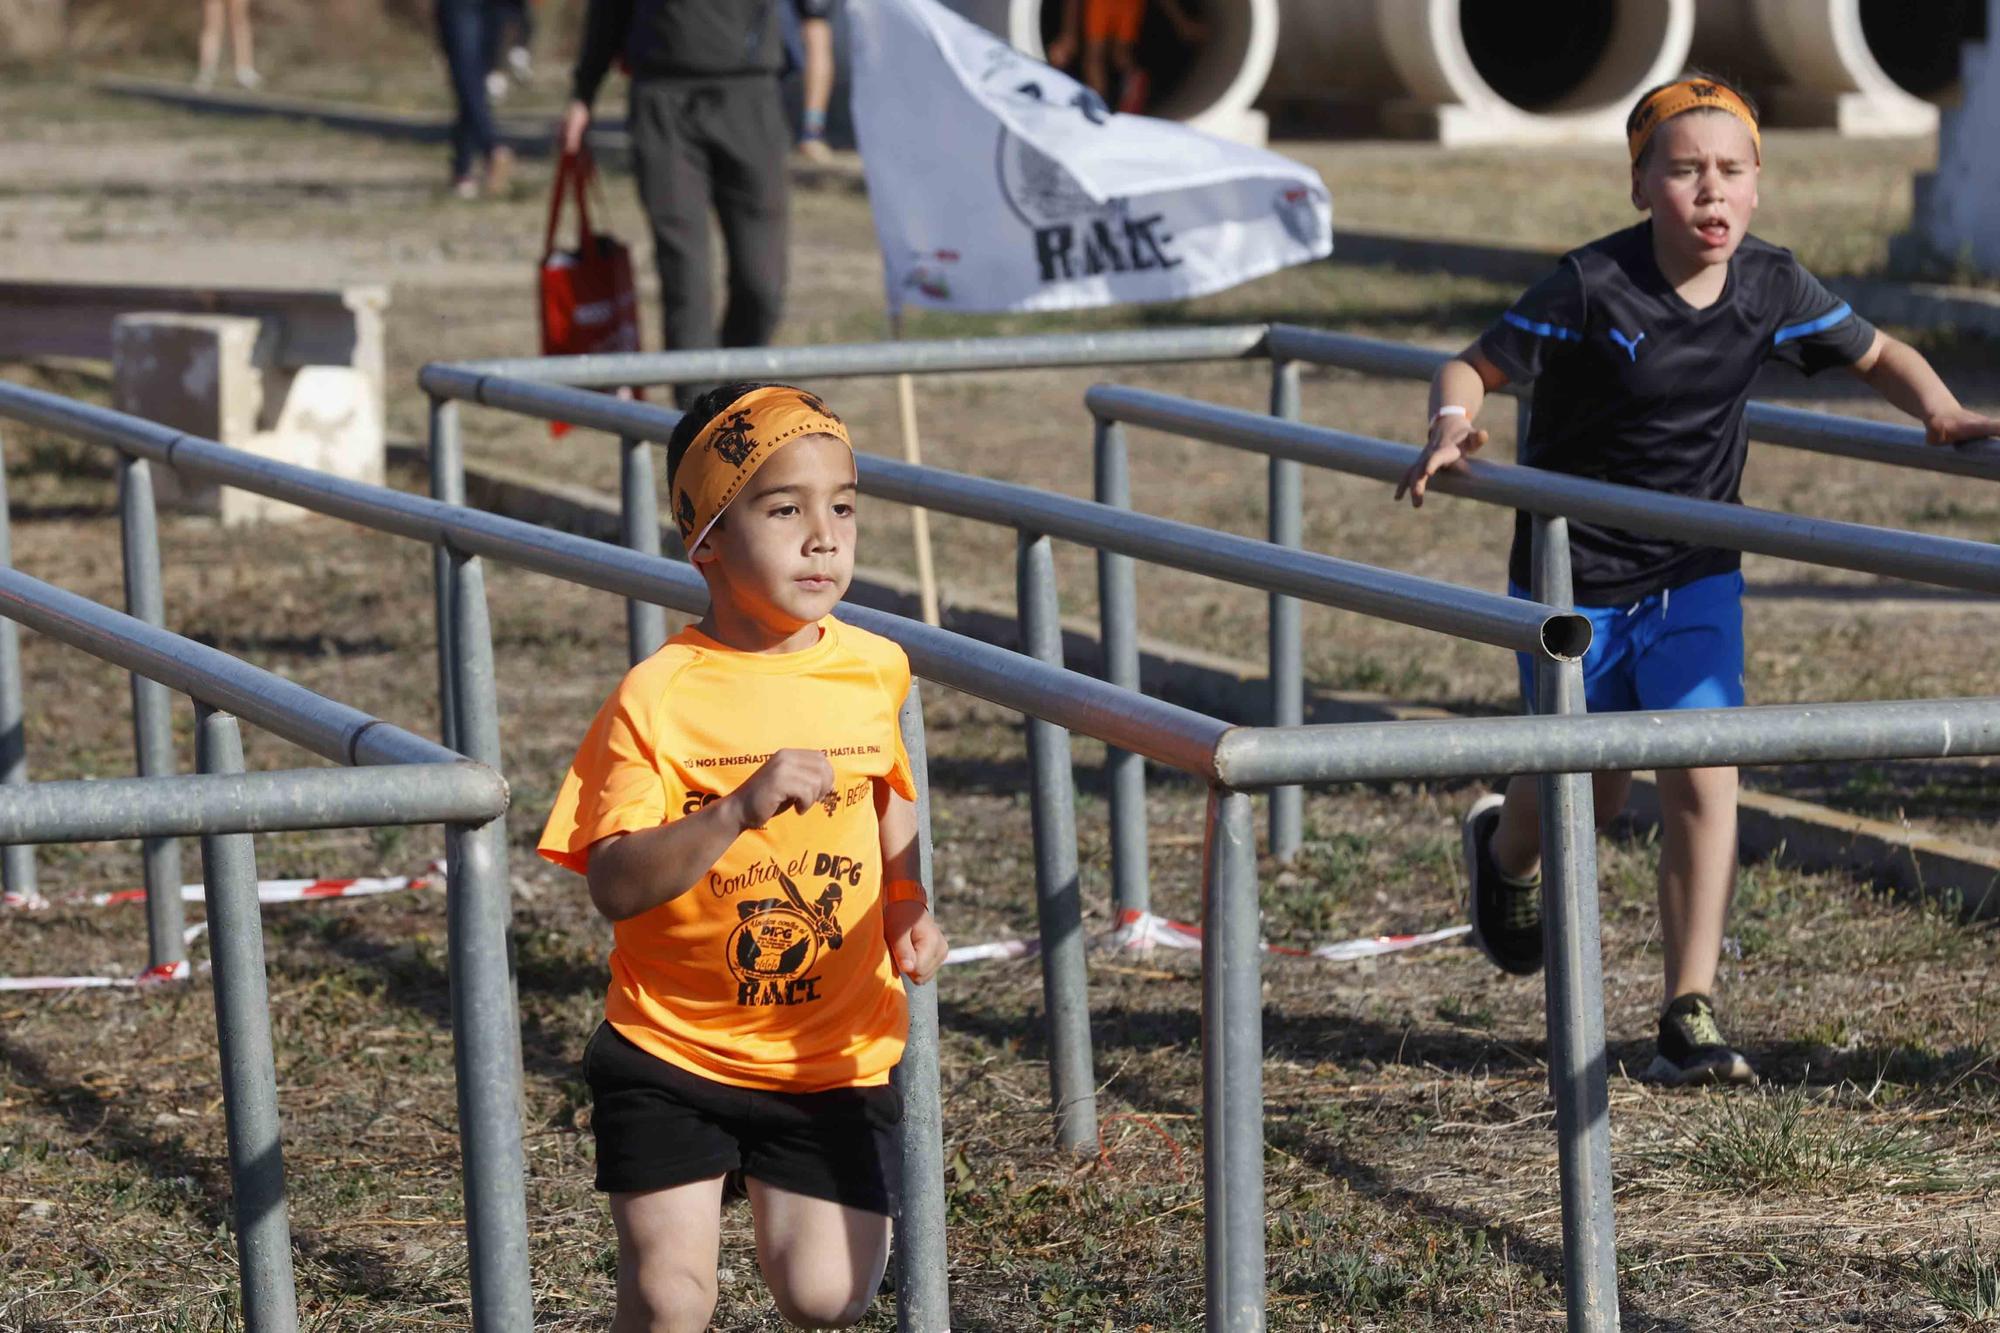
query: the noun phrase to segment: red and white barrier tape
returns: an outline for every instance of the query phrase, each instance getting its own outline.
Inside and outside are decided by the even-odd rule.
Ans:
[[[260,880],[258,890],[260,904],[267,905],[376,895],[434,887],[445,870],[442,862],[434,862],[426,873],[414,876]],[[150,968],[136,977],[78,976],[0,977],[0,991],[57,990],[99,988],[138,988],[188,980],[193,973],[186,960]],[[80,902],[97,907],[144,902],[147,895],[143,888],[91,895]],[[51,905],[40,896],[7,894],[5,906],[39,910]],[[182,885],[181,896],[184,902],[203,902],[206,896],[203,885]],[[184,929],[184,943],[191,944],[207,932],[206,922],[197,922]]]
[[[413,876],[265,880],[258,883],[259,904],[267,905],[336,898],[369,896],[434,887],[443,869],[441,862],[425,873]],[[93,907],[145,902],[146,889],[138,888],[93,895],[86,900]],[[182,885],[181,894],[183,902],[201,903],[206,899],[204,885]]]
[[[1264,952],[1342,962],[1395,953],[1457,938],[1470,932],[1470,925],[1457,925],[1428,932],[1358,938],[1330,943],[1309,949],[1263,944]],[[1201,928],[1128,909],[1120,913],[1117,926],[1104,940],[1105,947],[1115,950],[1145,952],[1156,948],[1198,952],[1201,948]],[[1030,938],[954,947],[946,954],[945,965],[994,960],[1013,960],[1035,956],[1039,951],[1039,940]]]
[[[191,975],[191,966],[187,960],[152,967],[133,978],[90,976],[0,977],[0,991],[57,990],[95,988],[142,988],[184,981]]]

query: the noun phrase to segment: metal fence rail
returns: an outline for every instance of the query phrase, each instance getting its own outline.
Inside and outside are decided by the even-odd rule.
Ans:
[[[115,412],[0,383],[0,414],[118,450],[133,468],[169,463],[183,472],[438,546],[446,620],[439,625],[442,698],[462,749],[485,762],[499,762],[492,669],[481,558],[489,556],[577,583],[697,615],[707,607],[706,585],[689,567],[452,504],[346,481],[236,451]],[[1212,780],[1215,748],[1228,725],[1163,701],[1133,697],[1107,684],[948,632],[859,608],[845,608],[845,619],[899,641],[916,673],[1066,728],[1106,738],[1169,765]],[[1053,1095],[1079,1142],[1095,1142],[1094,1087],[1089,1074],[1080,913],[1073,879],[1037,895],[1047,942],[1075,965],[1058,977],[1073,1028],[1062,1034],[1069,1072]],[[935,1152],[906,1141],[913,1202],[900,1235],[899,1268],[937,1276],[933,1284],[898,1289],[907,1327],[946,1327],[942,1228],[943,1206],[942,1165]],[[483,1327],[526,1328],[532,1320],[525,1284],[525,1244],[481,1248],[479,1229],[473,1229],[473,1296]],[[934,985],[911,994],[913,1040],[902,1071],[907,1097],[936,1103],[936,1069]],[[519,1097],[518,1052],[489,1066],[499,1074],[481,1080],[461,1047],[460,1095],[479,1104],[461,1108],[466,1124]],[[526,1237],[518,1166],[510,1186],[488,1189],[468,1143],[467,1207],[508,1212]],[[157,569],[158,551],[139,542],[151,529],[128,524],[125,540],[141,549],[133,559]],[[506,905],[502,898],[474,938],[504,937]],[[482,964],[453,934],[453,974]],[[504,869],[505,837],[484,852]],[[922,723],[913,706],[905,709],[905,729]]]
[[[1615,1324],[1615,1251],[1612,1224],[1592,809],[1582,763],[1544,778],[1542,803],[1549,874],[1551,1071],[1561,1130],[1566,1282],[1574,1327],[1597,1328]],[[1241,576],[1240,581],[1271,590],[1274,715],[1300,716],[1285,700],[1301,690],[1294,594],[1313,590],[1281,580],[1293,561],[1266,545],[1241,554],[1263,569],[1191,566],[1189,550],[1213,549],[1218,533],[1147,526],[1144,541],[1105,517],[1102,508],[996,483],[864,456],[859,465],[864,492],[963,516],[1017,525],[1022,534],[1019,616],[1024,645],[1039,657],[1060,653],[1047,536],[1054,535],[1099,545],[1107,677],[1120,685],[1137,688],[1136,599],[1130,584],[1132,558]],[[631,440],[665,437],[675,416],[631,404],[609,405],[552,385],[533,385],[499,375],[490,363],[480,372],[431,366],[422,379],[432,393],[606,429]],[[1230,1195],[1232,1122],[1242,1122],[1227,1093],[1257,1086],[1243,1062],[1218,1056],[1205,1096],[1210,1192],[1210,1235],[1211,1322],[1227,1325],[1235,1307],[1217,1294],[1242,1289],[1242,1220]],[[1769,516],[1793,524],[1785,538],[1797,552],[1849,562],[1857,557],[1887,563],[1903,574],[1985,580],[1994,567],[1989,556],[1967,544],[1884,540],[1872,529]],[[1303,752],[1349,756],[1345,729],[1234,730],[1223,741],[1216,762],[1231,764],[1227,787],[1282,786],[1293,770],[1312,766]],[[1074,838],[1059,770],[1068,764],[1067,738],[1031,722],[1039,879],[1074,882],[1074,864],[1049,847]],[[1536,599],[1546,605],[1568,606],[1569,578],[1565,511],[1576,509],[1579,497],[1564,495],[1565,504],[1524,505],[1537,511]],[[1099,395],[1133,391],[1094,389],[1099,499],[1117,506],[1130,500],[1121,421],[1158,425]],[[1143,864],[1143,774],[1136,756],[1113,754],[1113,803],[1130,813],[1113,821],[1114,863]],[[1544,639],[1537,672],[1542,711],[1559,716],[1528,720],[1529,727],[1552,721],[1583,722],[1580,668]],[[1318,458],[1271,448],[1272,537],[1295,546],[1299,539],[1299,468]],[[703,354],[707,374],[802,378],[830,360],[822,352],[765,353],[750,367]],[[1274,367],[1272,406],[1277,419],[1232,412],[1232,429],[1254,420],[1259,429],[1281,437],[1298,408],[1298,362],[1279,358]],[[1248,1004],[1232,991],[1230,964],[1220,961],[1208,976],[1205,1030],[1228,1055],[1242,1051],[1226,1039],[1229,1015]],[[1240,836],[1237,798],[1220,797],[1211,811],[1211,886],[1239,856],[1232,841]],[[1205,902],[1211,954],[1230,952],[1232,903]],[[906,365],[886,346],[844,363],[882,374]],[[1051,1018],[1060,1029],[1081,1001],[1051,985],[1046,998]],[[678,357],[628,359],[616,368],[622,374],[680,368]],[[624,529],[658,528],[650,507],[634,512],[635,490],[627,486]],[[1273,799],[1274,851],[1288,834],[1296,846],[1297,820]],[[1754,739],[1796,747],[1807,737],[1778,728],[1775,741],[1759,718]],[[1672,515],[1682,525],[1727,519],[1722,506]],[[1730,738],[1710,730],[1696,739],[1711,763]],[[978,361],[959,345],[948,360],[952,369],[972,369]],[[1936,754],[1936,734],[1897,738]],[[1486,735],[1477,725],[1462,744],[1477,752]],[[1056,1083],[1065,1084],[1060,1047],[1055,1045]],[[1855,714],[1847,725],[1875,726],[1872,715]],[[1890,743],[1875,731],[1861,745]],[[1178,423],[1181,434],[1214,438]]]
[[[0,615],[187,695],[197,707],[197,775],[0,785],[0,839],[14,846],[120,838],[200,835],[231,1185],[245,1325],[258,1333],[289,1333],[297,1328],[297,1310],[252,832],[444,822],[454,850],[447,865],[454,908],[505,894],[491,861],[462,851],[499,826],[509,802],[506,784],[493,769],[224,654],[5,567],[0,569]],[[243,772],[239,716],[346,768]],[[462,1007],[454,996],[455,1040],[490,1060],[519,1039],[509,1006]],[[467,1135],[518,1182],[522,1166],[518,1107],[510,1103]],[[487,1207],[478,1244],[490,1245],[508,1240]],[[504,935],[478,940],[480,949],[506,948]],[[18,663],[10,683],[18,698]]]
[[[1701,748],[1703,763],[1800,762],[1825,757],[1829,737],[1843,737],[1847,757],[1897,758],[2000,751],[2000,699],[1817,706],[1809,725],[1779,719],[1773,732],[1719,726],[1698,737],[1674,714],[1484,719],[1450,723],[1454,742],[1434,737],[1408,753],[1361,728],[1346,727],[1231,728],[1213,719],[915,622],[847,608],[844,617],[902,643],[919,675],[1195,774],[1213,785],[1203,893],[1203,1051],[1209,1326],[1234,1330],[1262,1327],[1261,1026],[1255,871],[1244,792],[1262,786],[1437,774],[1466,754],[1502,754],[1529,772],[1561,764],[1572,797],[1586,768],[1619,768],[1676,744]],[[705,605],[705,586],[686,566],[448,504],[327,478],[33,391],[0,385],[0,416],[16,416],[220,481],[439,546],[446,683],[458,693],[448,714],[474,758],[498,757],[490,700],[492,667],[479,560],[488,555],[586,585],[695,613]],[[1615,1327],[1616,1300],[1598,959],[1589,840],[1575,836],[1589,806],[1584,800],[1545,801],[1577,856],[1574,868],[1550,877],[1563,897],[1552,905],[1551,1040],[1563,1185],[1566,1286],[1575,1328]],[[925,1319],[903,1309],[906,1327],[943,1328],[942,1236],[907,1227],[899,1266],[937,1276]],[[1022,609],[1029,644],[1046,644],[1053,583],[1023,577],[1038,590]],[[1545,600],[1561,604],[1560,542],[1546,541],[1537,575]],[[1545,698],[1575,698],[1573,661],[1544,663]],[[642,432],[656,430],[661,413],[597,399]],[[1047,536],[1030,532],[1022,543],[1023,571],[1046,559]],[[935,1021],[934,996],[912,996],[913,1035]],[[432,419],[455,437],[454,405],[441,402]],[[1950,722],[1949,728],[1884,713],[1898,707]],[[1065,756],[1050,748],[1037,772],[1056,773]],[[913,1193],[941,1188],[941,1180],[912,1176]],[[1082,1106],[1057,1097],[1073,1123],[1085,1123]],[[935,1066],[909,1081],[935,1090]],[[942,1218],[941,1195],[924,1200],[930,1217]],[[487,1279],[475,1249],[475,1292]],[[468,1203],[483,1186],[468,1173]],[[1648,727],[1677,741],[1644,740]],[[470,1082],[461,1051],[461,1096]],[[789,365],[762,373],[795,376]]]
[[[1774,749],[1832,759],[1898,740],[1945,753],[1979,729],[1974,717],[1961,718],[1956,738],[1945,710],[1915,704],[1915,716],[1849,713],[1830,720],[1828,709],[1730,710],[1714,714],[1608,715],[1624,729],[1568,748],[1546,724],[1586,722],[1580,668],[1573,662],[1536,662],[1536,719],[1497,719],[1527,724],[1535,739],[1509,747],[1505,733],[1455,722],[1335,729],[1347,742],[1327,776],[1355,777],[1369,769],[1376,745],[1396,756],[1379,761],[1378,776],[1419,770],[1435,777],[1491,772],[1538,773],[1544,857],[1551,1079],[1562,1138],[1608,1116],[1604,1079],[1592,1070],[1603,1054],[1593,802],[1585,771],[1717,763],[1725,752],[1755,758]],[[1533,597],[1546,604],[1572,604],[1568,519],[1581,518],[1657,535],[1982,591],[2000,591],[2000,552],[1979,544],[1670,496],[1530,468],[1473,461],[1432,478],[1436,490],[1524,510],[1532,515]],[[1097,425],[1099,490],[1129,496],[1122,426],[1141,426],[1265,455],[1275,462],[1323,467],[1390,483],[1398,482],[1421,451],[1412,447],[1139,389],[1099,385],[1085,395]],[[1573,1328],[1615,1327],[1615,1260],[1608,1138],[1591,1135],[1562,1156],[1566,1289]],[[1289,751],[1275,769],[1288,775],[1304,755],[1313,727],[1226,740],[1218,762],[1230,782],[1258,775],[1254,760],[1237,767],[1235,748],[1267,758]],[[1128,600],[1107,607],[1129,623],[1105,626],[1106,643],[1136,639]],[[1115,795],[1142,804],[1143,775]],[[1984,717],[1987,704],[1973,703],[1968,712]],[[1568,1024],[1554,1021],[1563,1010],[1577,1016]],[[1298,477],[1286,479],[1295,501]]]
[[[1098,432],[1100,495],[1096,503],[1011,484],[859,453],[856,470],[864,494],[1010,528],[1027,537],[1056,537],[1097,548],[1106,680],[1136,693],[1139,664],[1132,571],[1135,559],[1193,572],[1268,592],[1274,612],[1274,647],[1289,641],[1289,655],[1274,656],[1278,723],[1302,722],[1302,676],[1296,639],[1298,606],[1308,601],[1523,651],[1538,657],[1579,657],[1589,643],[1585,619],[1553,608],[1297,549],[1296,523],[1287,548],[1130,511],[1115,502],[1126,492],[1121,451],[1117,469],[1108,468],[1106,450],[1123,447],[1114,422]],[[443,400],[434,406],[432,451],[433,493],[440,498],[465,495],[458,423],[448,410],[459,396],[536,417],[605,430],[622,439],[627,483],[621,486],[621,528],[629,545],[639,533],[658,551],[659,523],[650,469],[642,485],[630,483],[636,441],[667,438],[680,414],[561,385],[535,383],[434,366],[422,378]],[[1122,913],[1150,911],[1141,755],[1115,746],[1106,759],[1112,798],[1112,875],[1114,903]],[[1053,574],[1024,543],[1016,610],[1026,641],[1034,615],[1057,623]],[[1297,848],[1301,822],[1298,788],[1272,791],[1273,853],[1286,858]],[[647,614],[635,603],[628,616],[634,661],[658,647],[660,633],[639,630]],[[1048,775],[1044,793],[1052,807],[1068,808],[1067,778]],[[1035,656],[1060,662],[1060,633],[1050,629]],[[1043,826],[1066,843],[1074,840],[1052,812]],[[1043,954],[1045,966],[1062,968],[1061,955]],[[1044,870],[1057,875],[1068,862],[1048,861]],[[954,347],[953,366],[970,360],[962,350]],[[767,366],[780,355],[767,350],[758,354]]]
[[[1676,496],[1533,468],[1475,460],[1437,474],[1429,485],[1438,491],[1542,515],[1568,517],[1725,548],[1974,591],[2000,592],[2000,551],[1987,544]],[[1394,484],[1420,455],[1418,448],[1303,423],[1290,422],[1143,389],[1098,385],[1086,394],[1086,405],[1099,417]]]
[[[1260,589],[1512,648],[1539,658],[1579,658],[1589,642],[1589,622],[1573,613],[1252,540],[1021,486],[857,454],[857,474],[863,493],[1013,528],[1018,536],[1016,602],[1023,649],[1040,661],[1061,666],[1060,609],[1050,537],[1076,540],[1130,561],[1139,558]],[[1045,1005],[1050,1031],[1051,1092],[1058,1143],[1081,1150],[1096,1144],[1096,1123],[1069,729],[1024,708],[1032,772],[1031,804]],[[571,387],[448,371],[427,378],[433,390],[469,394],[531,416],[619,432],[630,461],[633,439],[665,439],[681,415]],[[1114,747],[1111,846],[1115,905],[1120,913],[1150,910],[1141,751]],[[459,427],[446,402],[433,407],[432,420],[451,440],[432,444],[435,494],[463,496],[462,459],[456,446]],[[659,532],[649,476],[645,487],[622,489],[622,530]],[[629,616],[634,660],[655,650],[658,641],[635,631],[643,618],[636,610]],[[1129,634],[1130,680],[1113,673],[1111,683],[1136,691],[1137,637]]]
[[[1427,380],[1452,352],[1281,324],[778,348],[734,349],[589,357],[501,359],[425,366],[419,381],[436,402],[453,398],[534,414],[536,400],[521,381],[584,387],[684,384],[737,379],[821,378],[1261,359],[1269,362],[1271,416],[1290,421],[1300,416],[1300,368],[1313,365],[1397,378]],[[1794,448],[1952,475],[2000,479],[2000,447],[1929,448],[1917,429],[1752,402],[1746,415],[1753,438]],[[1268,595],[1267,723],[1293,726],[1303,721],[1305,696],[1299,600],[1274,591]],[[650,554],[659,551],[657,524],[636,517],[657,512],[647,418],[637,411],[625,422],[602,417],[600,426],[621,436],[621,485],[626,545]],[[1268,462],[1268,540],[1276,546],[1301,545],[1300,463],[1275,453]],[[455,418],[439,424],[434,412],[432,439],[433,496],[463,503],[463,470]],[[1300,789],[1280,787],[1271,792],[1269,848],[1283,860],[1296,855],[1303,837]],[[1098,555],[1101,603],[1120,603],[1134,598],[1131,558],[1107,549]],[[1126,443],[1113,422],[1097,441],[1098,500],[1129,508],[1129,488],[1120,490],[1101,471],[1113,459],[1122,468]],[[663,622],[642,603],[629,606],[630,640],[635,659],[659,644]],[[1111,680],[1136,690],[1136,645],[1105,641]],[[1131,794],[1138,769],[1129,755],[1113,754],[1109,766],[1113,787]],[[1120,895],[1144,890],[1128,875],[1119,879]],[[1512,385],[1501,391],[1519,397],[1525,422],[1526,390]],[[1106,624],[1123,620],[1114,608]]]
[[[1982,444],[1944,448],[1926,444],[1922,428],[1814,412],[1754,401],[1745,410],[1751,439],[1788,448],[1937,473],[2000,481],[2000,445]],[[1268,328],[1265,353],[1276,362],[1291,361],[1391,378],[1428,381],[1453,352],[1276,323]],[[1510,384],[1497,392],[1524,398],[1531,392],[1527,387]]]

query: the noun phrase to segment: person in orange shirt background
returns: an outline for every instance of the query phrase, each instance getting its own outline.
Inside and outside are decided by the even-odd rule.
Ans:
[[[1080,79],[1120,112],[1136,114],[1146,110],[1150,93],[1148,75],[1137,59],[1137,47],[1148,8],[1148,0],[1065,0],[1057,38],[1048,46],[1048,63],[1066,70],[1081,53]],[[1182,42],[1192,46],[1204,38],[1207,29],[1175,0],[1159,0],[1160,7]],[[1115,68],[1118,82],[1114,97],[1111,74]]]
[[[900,1098],[888,1079],[904,1048],[908,1015],[901,978],[924,983],[947,953],[919,880],[915,786],[898,724],[911,673],[901,649],[830,615],[851,581],[857,528],[855,459],[845,426],[816,396],[785,386],[727,384],[691,403],[668,444],[669,503],[692,562],[710,585],[710,611],[626,675],[583,739],[538,845],[543,857],[586,876],[593,905],[615,924],[605,1016],[583,1055],[597,1146],[596,1188],[607,1193],[618,1238],[617,1331],[704,1329],[715,1307],[721,1207],[727,1177],[741,1172],[753,1211],[759,1264],[781,1314],[801,1327],[844,1327],[864,1315],[883,1276],[900,1183]]]

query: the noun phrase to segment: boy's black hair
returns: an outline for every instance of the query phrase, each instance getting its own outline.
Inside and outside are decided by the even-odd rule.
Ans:
[[[716,385],[698,396],[685,409],[669,438],[667,457],[667,478],[670,490],[680,463],[699,432],[732,403],[755,390],[774,386],[753,382],[736,382]]]
[[[1699,67],[1690,67],[1682,75],[1649,88],[1637,97],[1625,125],[1625,132],[1628,138],[1637,126],[1640,111],[1651,97],[1663,89],[1684,81],[1694,81],[1712,83],[1736,95],[1749,110],[1753,119],[1761,124],[1761,110],[1756,101],[1746,90],[1727,77]],[[1650,158],[1655,140],[1649,140],[1634,165],[1642,168]]]

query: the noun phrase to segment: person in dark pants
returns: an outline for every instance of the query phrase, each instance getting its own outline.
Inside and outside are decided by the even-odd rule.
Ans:
[[[565,152],[580,148],[591,117],[591,104],[613,60],[622,54],[632,76],[629,127],[640,196],[650,221],[661,285],[664,346],[669,350],[762,345],[771,339],[780,318],[787,266],[790,131],[783,114],[779,82],[785,59],[774,0],[591,0],[561,136]],[[708,221],[711,207],[719,220],[727,257],[727,298],[719,327],[715,318]],[[778,0],[796,4],[802,18],[827,18],[832,0]],[[676,391],[684,405],[707,386],[690,385]]]
[[[445,55],[458,111],[452,132],[452,173],[454,194],[467,199],[503,192],[513,164],[513,152],[498,141],[486,89],[490,41],[489,31],[499,16],[494,0],[438,0],[436,11],[441,44]]]

